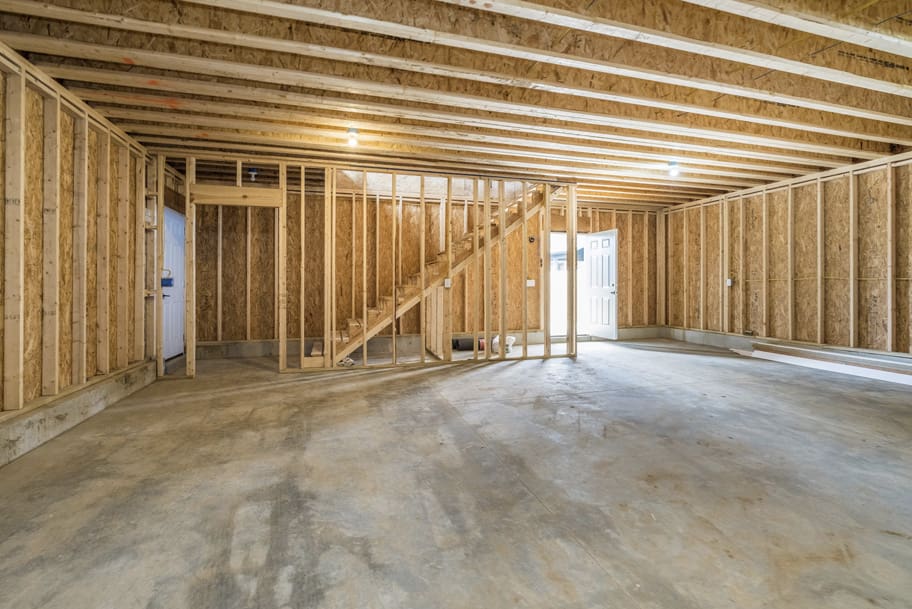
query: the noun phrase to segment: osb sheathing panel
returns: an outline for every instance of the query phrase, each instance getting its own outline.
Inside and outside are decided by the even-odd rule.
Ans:
[[[62,389],[72,384],[72,359],[73,281],[73,230],[74,212],[73,208],[74,182],[74,132],[75,120],[67,112],[61,112],[60,148],[60,168],[59,235],[59,291],[58,300],[59,304],[58,319],[59,351],[58,369],[59,387]]]
[[[27,88],[26,99],[25,190],[24,213],[24,295],[23,303],[24,321],[23,381],[24,387],[24,399],[28,401],[39,396],[41,391],[42,331],[43,223],[43,100],[36,92]]]
[[[632,279],[631,272],[631,257],[628,252],[628,245],[631,239],[631,219],[629,213],[622,213],[617,216],[618,237],[617,242],[617,291],[619,296],[618,301],[618,327],[626,327],[630,326],[628,315],[631,311],[632,304],[626,296]]]
[[[378,248],[376,254],[376,265],[378,277],[377,290],[380,298],[392,295],[393,277],[392,273],[393,269],[393,221],[392,206],[389,199],[379,198],[379,205]],[[384,335],[391,335],[391,328],[386,328],[379,334]],[[437,206],[428,205],[427,212],[433,208],[435,214]],[[438,225],[436,221],[428,224],[432,229]],[[433,241],[427,241],[429,247]]]
[[[128,357],[130,361],[134,360],[135,345],[140,336],[133,332],[136,310],[134,303],[136,288],[136,253],[137,239],[136,222],[138,201],[136,196],[137,184],[137,157],[130,153],[128,166],[129,172],[129,192],[127,193],[129,202],[129,211],[127,215],[127,255],[123,262],[126,264],[127,274],[126,304],[127,308],[127,327],[123,329],[127,341]]]
[[[400,217],[399,238],[401,242],[399,248],[401,259],[399,265],[401,272],[398,283],[403,284],[408,277],[420,272],[420,241],[421,229],[420,207],[417,203],[403,202]],[[409,311],[400,319],[399,332],[403,334],[420,334],[420,310],[416,307]],[[359,245],[357,260],[356,276],[360,279],[360,262],[361,258]],[[360,290],[357,296],[360,300]],[[455,300],[455,294],[450,296]],[[361,317],[360,313],[355,317]]]
[[[895,194],[895,283],[894,295],[896,309],[895,314],[894,345],[895,351],[912,352],[912,291],[912,163],[895,168],[894,180]]]
[[[685,262],[685,269],[687,285],[687,323],[689,328],[701,328],[701,297],[700,288],[701,266],[701,211],[699,207],[686,210],[687,218],[687,233],[685,237],[687,241],[687,256]]]
[[[645,241],[647,234],[646,214],[636,213],[632,217],[631,233],[632,245],[631,275],[633,293],[632,291],[632,302],[633,326],[644,325],[648,324],[648,316],[647,303],[643,301],[646,285],[646,270],[647,253],[645,249],[648,245]]]
[[[857,176],[857,228],[858,232],[857,281],[858,298],[857,323],[857,346],[863,348],[887,350],[887,283],[886,278],[887,256],[887,228],[888,178],[886,169],[866,172]]]
[[[793,268],[795,323],[794,331],[796,340],[808,342],[816,342],[818,321],[817,300],[817,257],[818,253],[817,236],[817,187],[816,182],[793,188]]]
[[[682,327],[684,322],[684,246],[684,233],[683,226],[684,212],[668,213],[667,219],[668,241],[668,269],[667,278],[668,288],[666,298],[668,309],[668,321],[671,326]]]
[[[122,330],[117,323],[117,315],[116,298],[118,290],[118,260],[125,255],[119,248],[120,244],[117,236],[120,218],[118,193],[119,183],[119,165],[118,161],[121,147],[117,145],[112,141],[110,147],[110,163],[108,189],[109,193],[109,227],[108,234],[109,244],[108,277],[109,284],[108,295],[108,349],[110,366],[112,370],[116,368],[116,347],[119,335]]]
[[[763,265],[763,199],[762,194],[744,198],[744,250],[745,254],[744,267],[746,292],[745,315],[746,330],[751,330],[757,335],[765,335],[763,315],[764,308],[763,295],[764,270]]]
[[[287,323],[286,338],[301,338],[301,317],[300,313],[301,291],[301,194],[288,192],[287,198],[286,223],[287,227],[286,236],[286,281]]]
[[[521,229],[517,229],[506,237],[506,263],[507,271],[506,282],[507,328],[511,331],[519,330],[523,327],[522,310],[522,302],[525,279],[522,274],[523,241]]]
[[[551,209],[551,232],[566,232],[567,221],[566,216],[561,209]]]
[[[97,284],[98,277],[97,268],[97,219],[98,203],[97,180],[98,173],[99,141],[97,132],[93,129],[88,129],[87,193],[86,270],[87,287],[86,292],[86,375],[90,378],[95,375],[97,368],[97,313],[98,307]]]
[[[616,228],[615,219],[616,213],[613,211],[598,211],[597,214],[598,215],[597,226],[598,231],[606,231]]]
[[[850,300],[849,269],[849,177],[842,177],[824,183],[823,203],[824,215],[824,343],[845,346],[849,346],[849,314]]]
[[[247,207],[224,206],[222,212],[222,340],[244,340],[246,336],[246,269],[247,247]]]
[[[647,325],[653,325],[657,323],[656,298],[657,249],[657,216],[651,212],[648,216],[648,235],[649,241],[647,265]]]
[[[704,326],[707,330],[722,331],[722,310],[721,279],[722,248],[720,228],[722,221],[722,203],[705,207],[704,215],[705,229],[704,238],[705,258],[704,281]]]
[[[728,207],[727,219],[728,217],[729,245],[728,257],[729,263],[729,277],[734,278],[733,285],[724,289],[728,290],[729,300],[729,330],[734,333],[743,333],[742,314],[741,289],[744,279],[740,274],[741,248],[741,199],[732,199],[725,202]]]
[[[6,128],[0,128],[0,191],[6,192],[5,164],[6,160]],[[5,269],[5,204],[0,206],[0,269]],[[6,104],[5,92],[6,78],[3,72],[0,72],[0,117],[6,117]],[[0,320],[4,320],[4,281],[0,279]],[[4,345],[4,323],[0,323],[0,346]],[[3,354],[4,348],[0,347],[0,371],[3,371]],[[0,391],[0,411],[2,408],[2,391]]]
[[[304,327],[306,336],[311,337],[321,337],[324,333],[324,304],[323,300],[324,292],[324,215],[325,207],[323,194],[308,195],[306,196],[305,213],[305,250],[304,254],[305,282],[303,293],[305,309]]]
[[[270,208],[251,208],[251,282],[250,287],[251,339],[275,339],[275,210]]]
[[[217,294],[218,272],[218,207],[213,205],[198,205],[196,209],[196,299],[197,341],[204,342],[217,340],[217,323],[218,307]]]
[[[540,269],[543,265],[542,252],[542,215],[538,214],[527,222],[527,236],[536,238],[534,242],[527,243],[527,279],[534,279],[536,283],[534,288],[526,288],[527,296],[527,324],[529,329],[541,330],[541,294],[542,286],[539,280]],[[471,291],[469,297],[471,298]]]
[[[577,223],[577,233],[589,233],[594,232],[593,227],[592,214],[591,210],[578,210]]]
[[[347,328],[347,320],[352,317],[354,302],[354,294],[352,288],[351,276],[353,259],[353,205],[351,196],[345,195],[336,198],[335,209],[335,329],[339,330]]]
[[[370,254],[370,258],[367,265],[367,287],[368,295],[367,299],[369,308],[376,308],[378,303],[377,282],[377,269],[375,256],[377,251],[378,244],[377,223],[377,215],[378,203],[374,197],[368,197],[368,207],[367,211],[368,217],[367,244],[367,250]],[[308,204],[310,205],[311,197],[308,197]]]
[[[789,339],[789,282],[788,201],[788,190],[777,190],[767,193],[768,253],[768,291],[767,295],[768,317],[768,325],[767,334],[774,338]]]
[[[452,276],[452,286],[450,290],[450,299],[452,332],[457,333],[466,332],[467,325],[465,319],[466,312],[465,303],[466,275],[464,272]]]

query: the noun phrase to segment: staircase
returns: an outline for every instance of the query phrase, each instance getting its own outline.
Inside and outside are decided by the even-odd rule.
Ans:
[[[347,320],[346,329],[334,332],[334,361],[339,362],[361,347],[365,340],[373,338],[400,317],[419,304],[431,291],[441,287],[447,277],[452,277],[463,271],[484,254],[486,226],[484,221],[457,240],[452,241],[452,266],[448,273],[448,252],[441,252],[432,260],[425,263],[425,287],[421,285],[421,273],[415,273],[399,280],[396,286],[397,303],[393,303],[393,294],[381,296],[376,307],[367,309],[367,320],[353,318]],[[503,233],[504,237],[521,228],[523,223],[534,217],[543,207],[543,195],[536,191],[527,203],[526,213],[522,213],[519,201],[505,206]],[[491,244],[496,243],[501,237],[501,229],[496,219],[489,218]],[[477,233],[478,249],[473,249]]]

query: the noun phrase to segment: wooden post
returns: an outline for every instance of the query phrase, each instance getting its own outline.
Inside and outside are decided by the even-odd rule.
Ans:
[[[305,359],[308,357],[306,345],[306,326],[305,322],[306,308],[305,303],[307,274],[305,264],[306,254],[306,168],[304,165],[300,165],[300,223],[299,227],[300,231],[300,262],[298,271],[300,280],[299,315],[300,325],[299,366],[302,370],[305,366]]]
[[[252,208],[248,206],[246,209],[245,232],[246,241],[245,250],[245,311],[246,315],[245,326],[245,336],[246,340],[252,340],[252,315],[251,311],[252,297],[252,230],[251,226],[252,222]],[[242,163],[239,159],[236,164],[236,186],[241,187],[243,178],[243,170]]]
[[[397,174],[392,172],[391,199],[392,235],[391,248],[391,267],[390,271],[392,288],[391,287],[393,313],[391,326],[392,348],[392,364],[397,366],[398,360],[397,338],[398,308],[398,291],[397,287],[399,276],[397,272],[398,258],[397,254],[398,250],[398,218],[397,189]]]
[[[491,315],[491,259],[492,255],[491,242],[490,188],[491,190],[491,184],[489,179],[484,179],[483,184],[484,246],[484,328],[485,350],[485,360],[491,359],[491,337],[490,333]]]
[[[795,300],[794,255],[794,187],[788,186],[787,212],[788,216],[787,221],[787,239],[788,255],[787,262],[788,266],[787,270],[788,278],[788,336],[789,340],[795,340],[796,313]]]
[[[858,294],[857,283],[857,239],[858,235],[857,226],[857,178],[853,172],[849,171],[849,212],[850,216],[849,229],[849,296],[849,347],[857,347],[857,298]]]
[[[762,276],[762,336],[769,336],[769,314],[768,291],[769,276],[768,269],[768,198],[767,191],[764,189],[762,197]]]
[[[452,361],[452,280],[453,258],[452,239],[453,223],[452,219],[453,213],[453,177],[448,175],[446,201],[444,209],[445,217],[445,228],[446,276],[450,282],[450,287],[444,290],[443,302],[444,306],[443,316],[444,328],[444,337],[443,352],[445,361]]]
[[[367,181],[367,172],[363,170],[362,175],[361,220],[362,220],[361,239],[361,256],[362,262],[361,266],[362,282],[361,322],[362,338],[362,364],[365,368],[368,364],[368,341],[367,337],[368,317],[367,294],[367,191],[368,184]],[[422,362],[423,360],[423,350],[422,352]]]
[[[192,201],[190,194],[192,187],[196,180],[195,175],[196,159],[189,156],[186,160],[185,193],[185,316],[185,353],[186,377],[195,378],[196,370],[195,352],[196,346],[196,290],[195,273],[196,245],[195,232],[196,222],[195,205]]]
[[[723,332],[731,332],[730,315],[730,292],[731,288],[727,285],[730,277],[730,250],[729,207],[729,200],[723,198],[721,210],[721,241],[722,246],[720,266],[721,267],[720,288],[722,291],[722,311],[721,328]]]
[[[223,273],[223,206],[219,205],[217,208],[217,221],[216,274],[216,306],[217,326],[216,330],[217,337],[217,341],[222,341],[223,337],[223,281],[222,277]]]
[[[111,282],[109,266],[110,246],[109,226],[110,218],[110,155],[111,149],[110,132],[106,131],[99,136],[98,174],[96,183],[97,193],[97,280],[96,285],[97,293],[97,374],[104,375],[110,373],[109,320],[109,293]]]
[[[421,297],[421,301],[419,305],[420,349],[420,360],[422,364],[426,362],[426,331],[427,313],[425,309],[426,304],[426,300],[424,295],[426,283],[425,273],[426,259],[426,234],[425,224],[426,220],[425,197],[425,178],[423,174],[420,178],[419,207],[419,222],[420,226],[419,237],[419,274],[420,278],[419,282]]]
[[[817,246],[817,263],[816,267],[817,279],[817,342],[823,345],[825,338],[825,260],[824,237],[825,237],[823,195],[823,184],[819,178],[816,182],[816,224]]]
[[[42,395],[56,395],[59,389],[59,289],[60,279],[59,256],[60,147],[60,137],[61,115],[59,97],[44,97],[43,102],[44,111],[43,122],[43,276],[42,305]]]
[[[886,351],[895,351],[895,260],[896,256],[895,245],[895,200],[894,169],[893,165],[888,163],[886,167],[887,177],[887,217],[886,221],[887,241],[886,282],[887,286],[886,295],[887,320],[886,329]]]
[[[84,112],[74,118],[74,159],[73,276],[72,331],[72,376],[71,381],[73,385],[81,385],[86,381],[87,297],[87,219],[88,197],[88,117]]]
[[[22,408],[24,401],[23,371],[24,367],[24,234],[25,145],[26,120],[25,105],[26,85],[24,75],[8,73],[4,76],[6,81],[4,126],[5,132],[4,231],[4,309],[3,410],[14,410]]]
[[[522,359],[528,358],[528,287],[527,282],[529,281],[528,264],[528,245],[527,206],[527,183],[522,182],[521,187],[521,195],[520,208],[522,227],[521,226],[522,252],[521,264],[522,266],[522,284],[521,288],[522,292]]]
[[[551,335],[550,312],[550,279],[551,261],[550,250],[551,228],[551,185],[543,184],[544,207],[543,218],[542,259],[542,269],[543,273],[542,280],[543,322],[544,358],[551,358]]]
[[[144,154],[136,154],[134,195],[136,202],[134,225],[134,291],[133,295],[134,321],[132,331],[134,335],[134,348],[132,356],[133,361],[141,361],[145,359],[145,307],[146,297],[145,293],[146,275],[146,235],[145,224],[146,196],[146,167]]]
[[[115,303],[116,334],[115,341],[115,365],[117,369],[124,369],[129,364],[129,334],[133,331],[128,326],[128,309],[130,302],[128,274],[129,267],[134,262],[127,257],[129,245],[129,230],[128,225],[131,220],[129,212],[130,192],[130,174],[129,170],[130,152],[127,144],[119,146],[116,161],[118,165],[118,176],[116,210],[118,220],[117,225],[115,258],[116,280]]]
[[[666,307],[666,292],[667,288],[666,279],[667,258],[666,249],[667,238],[666,227],[667,211],[663,209],[657,213],[657,229],[656,233],[657,239],[656,248],[657,252],[656,259],[656,286],[657,304],[656,308],[657,318],[657,325],[663,326],[667,324]]]
[[[498,183],[498,224],[499,260],[500,266],[498,291],[499,299],[499,321],[498,325],[499,333],[498,358],[504,360],[506,353],[505,349],[507,333],[507,309],[506,305],[507,291],[506,238],[506,209],[505,184],[502,179]]]
[[[633,285],[632,281],[633,275],[633,242],[634,238],[633,229],[633,211],[627,210],[627,249],[626,256],[628,261],[627,268],[627,276],[625,277],[627,306],[627,326],[630,327],[634,325],[633,318],[634,303],[633,298]],[[576,224],[577,216],[574,216],[574,224]]]
[[[568,287],[567,318],[567,354],[571,357],[577,357],[577,331],[576,327],[577,315],[577,214],[576,184],[567,185],[568,191],[567,241]],[[628,248],[630,251],[631,235],[628,235]],[[631,223],[629,216],[628,221],[628,230]],[[627,265],[629,271],[631,265]],[[630,275],[628,271],[628,280]]]
[[[288,301],[287,290],[287,194],[288,190],[287,183],[287,166],[285,162],[279,162],[279,186],[281,190],[281,205],[278,211],[278,232],[277,236],[278,246],[278,328],[279,350],[279,371],[284,372],[288,369],[287,348],[287,305]]]
[[[738,278],[740,291],[739,306],[740,308],[739,315],[742,333],[746,330],[746,316],[748,308],[746,303],[747,285],[745,274],[745,262],[746,240],[744,231],[745,221],[745,203],[743,197],[739,199],[739,249],[740,247]]]
[[[700,209],[700,273],[699,278],[700,282],[699,289],[699,326],[701,330],[706,330],[705,294],[706,264],[706,234],[705,225],[706,227],[705,214],[706,206],[701,204]]]
[[[157,242],[155,283],[156,295],[156,327],[155,332],[156,340],[155,351],[157,376],[162,377],[165,373],[163,352],[163,301],[163,292],[161,286],[161,278],[163,274],[164,262],[164,218],[165,178],[165,157],[161,153],[155,156],[156,178],[156,190],[157,194],[156,207],[156,224],[157,228],[156,235]]]
[[[351,261],[351,297],[350,318],[356,318],[356,300],[355,296],[357,292],[357,274],[356,270],[357,258],[355,254],[357,250],[356,246],[357,240],[357,194],[352,191],[351,200],[351,248],[352,252]]]
[[[324,329],[323,346],[324,368],[335,368],[334,358],[335,346],[334,340],[335,334],[332,324],[333,317],[332,310],[335,301],[334,294],[333,267],[332,268],[334,236],[332,232],[334,225],[333,219],[332,186],[335,175],[334,170],[328,167],[324,171],[324,236],[323,240],[324,254],[324,274],[323,291],[324,317],[323,321]]]
[[[473,323],[472,341],[473,343],[473,360],[477,360],[479,355],[478,345],[479,325],[483,303],[479,300],[483,299],[483,290],[481,276],[482,267],[481,262],[481,256],[479,252],[479,202],[478,189],[479,179],[473,177],[473,211],[472,232],[474,264],[474,285],[475,289],[474,300]]]
[[[683,299],[683,328],[689,328],[689,275],[687,267],[687,263],[689,259],[688,244],[688,218],[689,214],[687,209],[682,210],[683,220],[683,261],[682,266],[683,270],[682,275]]]
[[[642,271],[643,275],[642,314],[643,326],[649,326],[649,259],[650,233],[649,228],[650,212],[643,212],[644,221],[643,238],[643,266]],[[601,215],[596,213],[596,218]]]
[[[336,170],[331,171],[331,180],[326,184],[330,194],[329,205],[329,212],[330,224],[327,232],[330,250],[329,254],[330,268],[329,286],[331,297],[329,312],[329,326],[328,330],[330,334],[332,347],[331,351],[332,355],[331,367],[336,368],[339,363],[337,356],[338,351],[342,348],[342,333],[338,331],[337,305],[339,300],[337,290],[337,245],[336,236],[338,213],[337,215],[338,203],[336,185],[337,175]]]

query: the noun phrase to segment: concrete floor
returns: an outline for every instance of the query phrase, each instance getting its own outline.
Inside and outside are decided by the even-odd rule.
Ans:
[[[912,607],[912,398],[907,387],[738,357],[721,351],[658,340],[623,344],[583,343],[580,358],[392,371],[348,371],[331,375],[277,375],[269,361],[200,361],[199,380],[159,382],[0,470],[0,608],[120,609],[343,608],[662,608],[673,609]]]

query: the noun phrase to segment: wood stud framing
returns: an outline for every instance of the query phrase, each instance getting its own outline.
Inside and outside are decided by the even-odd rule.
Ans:
[[[730,290],[724,290],[718,304],[727,310],[722,320],[741,318],[741,326],[747,330],[749,317],[745,270],[746,242],[751,234],[746,218],[746,199],[760,197],[762,208],[757,229],[760,234],[762,279],[760,338],[770,337],[775,328],[779,338],[844,347],[892,351],[911,340],[897,337],[897,328],[912,326],[906,308],[900,319],[897,298],[912,299],[896,289],[900,281],[909,281],[897,274],[898,230],[907,243],[911,238],[912,226],[897,224],[898,200],[912,201],[912,195],[897,188],[897,168],[912,166],[912,152],[883,159],[693,203],[669,210],[668,216],[686,219],[688,209],[706,210],[721,203],[725,205],[724,226],[730,225],[729,213],[738,213],[739,238],[723,230],[720,249],[724,268],[722,278],[730,276],[729,253],[734,247],[740,250],[735,289],[740,289],[740,302],[734,310],[729,309]],[[775,224],[786,232],[773,240],[771,220],[774,204],[785,208],[784,220]],[[664,266],[671,270],[673,257],[688,255],[686,242],[676,250],[666,248]],[[787,293],[770,290],[771,284],[787,279]],[[783,277],[771,275],[774,254],[779,262]],[[687,319],[684,328],[701,329],[699,320]],[[873,270],[872,261],[883,255],[882,271]],[[839,225],[831,214],[844,214],[845,222]],[[722,331],[734,332],[738,328],[727,325]],[[775,302],[774,293],[788,302]],[[830,316],[834,315],[839,326],[834,328]],[[828,260],[843,268],[829,268]],[[800,209],[798,191],[803,192]],[[804,270],[798,273],[799,261]],[[844,338],[833,334],[842,331]]]
[[[122,157],[111,158],[111,149],[122,150],[127,159],[136,158],[139,171],[144,153],[139,145],[66,90],[0,44],[0,69],[3,73],[4,122],[3,281],[3,378],[1,410],[20,410],[82,389],[92,378],[127,368],[131,361],[144,359],[145,312],[135,304],[142,304],[142,277],[128,274],[145,257],[144,228],[136,230],[138,217],[127,216],[112,243],[109,231],[113,213],[126,214],[142,205],[146,188],[128,172],[121,174],[128,186],[110,184],[111,162],[121,163]],[[125,318],[111,319],[108,297],[112,289],[121,291],[134,315],[135,326],[128,327]],[[136,351],[129,353],[127,340],[133,334]],[[39,275],[26,279],[26,267],[38,270]],[[26,361],[26,344],[37,345]],[[28,288],[37,300],[25,302]],[[94,279],[94,289],[90,292],[90,274]],[[116,330],[117,343],[109,340]],[[90,157],[94,159],[92,173],[89,169]],[[36,373],[26,374],[26,364]],[[125,259],[114,258],[115,250]],[[112,190],[119,200],[111,201]],[[94,204],[89,216],[89,200]]]

